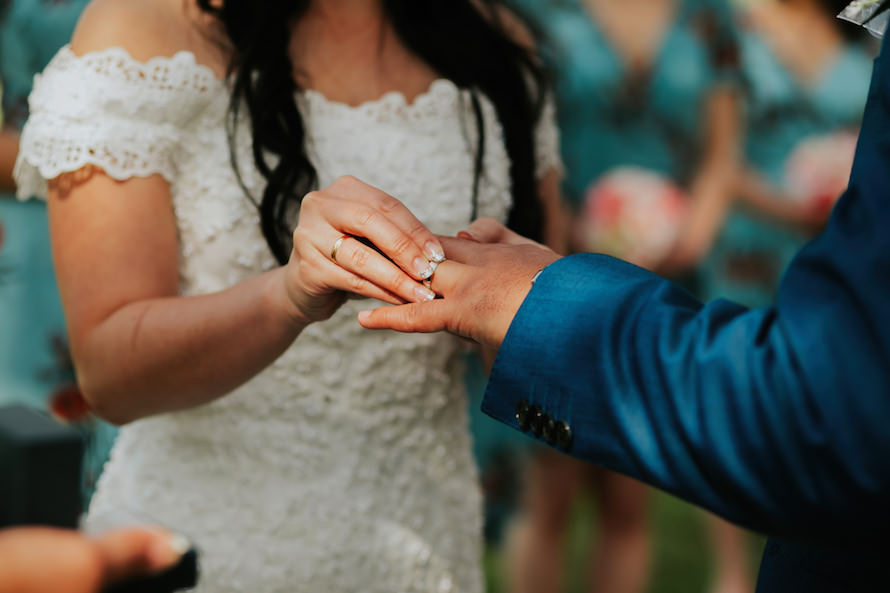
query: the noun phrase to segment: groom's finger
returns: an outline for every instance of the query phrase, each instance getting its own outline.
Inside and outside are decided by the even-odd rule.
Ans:
[[[440,236],[439,239],[444,249],[447,260],[464,264],[480,264],[480,259],[479,254],[488,247],[475,241],[450,237]]]
[[[509,231],[506,227],[497,221],[491,218],[479,218],[471,223],[469,227],[461,233],[469,234],[475,240],[482,243],[495,243],[502,242]]]
[[[359,324],[368,329],[388,329],[403,332],[412,332],[429,333],[445,330],[453,307],[446,300],[442,299],[426,303],[415,303],[397,306],[382,307],[375,310],[361,312],[358,316]]]
[[[540,245],[536,242],[510,230],[499,222],[490,218],[480,218],[473,222],[465,231],[461,231],[457,236],[462,236],[467,235],[474,240],[480,243],[496,243],[510,245],[521,245],[525,244]]]
[[[471,267],[453,260],[447,260],[439,265],[431,279],[430,288],[438,295],[446,297],[453,295],[458,284],[467,274],[471,272]]]

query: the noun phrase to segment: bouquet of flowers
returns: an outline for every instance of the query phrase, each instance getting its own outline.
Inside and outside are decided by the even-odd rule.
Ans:
[[[856,134],[847,131],[808,138],[799,143],[786,164],[786,188],[791,197],[803,205],[827,215],[847,186],[852,168],[857,139]]]
[[[688,206],[688,200],[684,192],[672,182],[659,174],[636,167],[622,167],[605,174],[588,189],[576,230],[576,243],[581,250],[604,253],[624,259],[642,267],[652,268],[667,256],[677,237]]]

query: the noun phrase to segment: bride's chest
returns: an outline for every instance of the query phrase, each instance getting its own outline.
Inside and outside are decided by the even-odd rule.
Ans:
[[[316,172],[318,187],[325,187],[342,175],[352,175],[400,199],[415,215],[436,233],[453,234],[466,227],[474,217],[485,216],[505,220],[511,204],[509,162],[494,109],[484,98],[481,104],[483,143],[468,93],[440,80],[410,105],[397,93],[357,107],[330,102],[314,92],[302,95],[299,102],[305,129],[305,150]],[[266,183],[254,166],[249,128],[243,121],[232,141],[225,127],[225,110],[217,107],[194,119],[185,133],[172,192],[181,245],[180,275],[183,291],[192,294],[220,290],[274,265],[261,231],[255,202],[260,202]],[[484,148],[479,186],[474,193],[477,155],[480,145]],[[236,175],[232,162],[236,162],[241,175]]]

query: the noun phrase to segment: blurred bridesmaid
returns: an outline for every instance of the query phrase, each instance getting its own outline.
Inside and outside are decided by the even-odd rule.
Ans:
[[[642,176],[659,176],[688,197],[688,206],[675,238],[652,267],[665,274],[688,279],[709,250],[728,209],[736,173],[738,134],[738,53],[728,5],[717,0],[516,0],[517,8],[538,25],[556,78],[557,100],[566,173],[563,190],[571,205],[577,210],[603,176],[629,166],[642,170]],[[651,552],[646,487],[628,478],[592,468],[554,452],[537,451],[528,467],[520,517],[511,533],[510,550],[511,591],[542,593],[562,591],[566,528],[575,498],[592,485],[600,517],[589,590],[602,592],[630,593],[644,590],[648,579]]]
[[[855,139],[868,91],[872,59],[862,41],[860,29],[835,18],[846,4],[843,0],[761,0],[739,10],[743,24],[741,61],[749,92],[747,112],[745,155],[747,162],[737,186],[738,204],[704,269],[702,289],[706,298],[726,297],[751,307],[771,302],[781,274],[798,248],[827,220],[832,200],[844,189],[851,164]],[[798,187],[795,177],[824,178],[827,169],[841,169],[828,172],[841,181],[825,180],[826,187]]]
[[[84,467],[84,494],[89,496],[113,439],[114,430],[91,416],[77,388],[68,352],[64,320],[57,290],[51,257],[45,204],[36,200],[21,202],[14,199],[13,167],[18,150],[18,134],[28,115],[27,100],[35,73],[41,71],[60,47],[68,42],[78,18],[89,0],[13,0],[0,4],[0,77],[3,83],[4,126],[0,135],[0,266],[4,277],[0,282],[0,405],[23,404],[48,410],[59,419],[81,428],[87,440],[87,456]]]

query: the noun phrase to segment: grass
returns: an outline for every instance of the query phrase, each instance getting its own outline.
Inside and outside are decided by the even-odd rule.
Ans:
[[[647,593],[706,593],[709,581],[711,560],[703,513],[690,505],[666,494],[655,491],[652,498],[653,558],[653,569]],[[587,574],[587,565],[596,530],[596,519],[593,504],[581,502],[577,506],[568,539],[567,576],[567,593],[587,593],[584,589],[583,575]],[[485,563],[488,593],[508,593],[503,576],[503,551],[499,548],[490,546],[486,552]],[[750,538],[752,574],[756,574],[764,539],[753,534]]]

